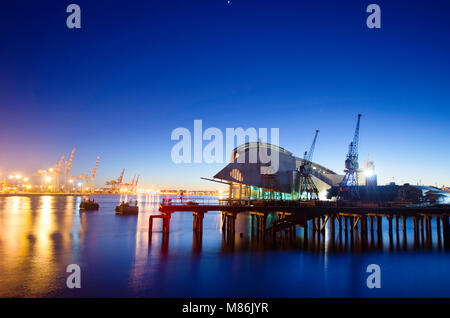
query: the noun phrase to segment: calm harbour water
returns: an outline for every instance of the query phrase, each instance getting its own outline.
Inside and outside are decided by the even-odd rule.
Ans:
[[[105,195],[94,197],[100,204],[100,211],[82,212],[77,209],[82,198],[73,196],[20,196],[0,197],[0,297],[7,297],[450,297],[450,253],[437,247],[435,228],[433,226],[433,240],[431,248],[413,250],[412,224],[407,223],[407,241],[389,246],[387,224],[383,224],[382,248],[362,251],[358,249],[338,251],[327,248],[328,230],[322,245],[302,248],[301,229],[294,240],[281,239],[274,243],[270,237],[263,240],[251,236],[248,215],[238,215],[235,238],[223,238],[220,212],[207,212],[204,221],[204,231],[201,241],[192,234],[192,213],[174,213],[168,242],[163,242],[160,221],[156,221],[150,245],[148,237],[148,219],[150,214],[158,214],[158,203],[163,196],[138,196],[141,211],[138,216],[116,216],[113,209],[123,198]],[[73,263],[81,266],[81,289],[67,289],[66,284],[66,266]],[[369,264],[378,264],[381,268],[381,289],[369,289],[366,285],[366,269]],[[210,198],[211,202],[217,202],[215,198]]]

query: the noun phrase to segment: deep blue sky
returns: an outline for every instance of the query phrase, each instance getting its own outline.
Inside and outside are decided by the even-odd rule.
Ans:
[[[314,160],[338,172],[342,172],[348,144],[352,138],[357,114],[362,113],[360,148],[360,164],[370,152],[382,184],[390,181],[435,184],[449,184],[450,46],[450,1],[337,1],[233,0],[230,6],[226,0],[103,1],[95,0],[25,1],[2,1],[0,12],[0,105],[1,109],[0,142],[0,174],[4,177],[12,172],[30,173],[54,164],[63,153],[69,154],[73,147],[77,147],[72,173],[86,173],[94,165],[97,154],[101,156],[97,185],[109,178],[116,178],[124,166],[127,170],[126,178],[135,172],[141,173],[144,184],[160,187],[210,188],[218,186],[199,180],[200,176],[211,176],[224,165],[176,165],[171,162],[170,151],[175,142],[170,141],[171,130],[180,126],[192,129],[194,119],[202,119],[204,127],[279,127],[281,146],[300,156],[310,145],[315,129],[320,129]],[[66,6],[71,3],[80,4],[82,12],[82,29],[70,31],[66,26]],[[382,11],[382,28],[377,30],[366,28],[366,6],[378,2]]]

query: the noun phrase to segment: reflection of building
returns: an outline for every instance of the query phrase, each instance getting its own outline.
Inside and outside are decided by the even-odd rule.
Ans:
[[[278,146],[260,142],[250,142],[235,148],[232,152],[229,164],[214,176],[215,179],[219,179],[230,185],[230,198],[235,199],[283,199],[287,200],[299,198],[299,188],[300,176],[298,171],[303,159],[296,157],[290,152]],[[337,185],[342,180],[343,176],[315,163],[311,163],[312,169],[312,178],[320,193],[321,192],[332,186]],[[278,157],[278,170],[274,171],[267,162],[266,158],[274,158]]]

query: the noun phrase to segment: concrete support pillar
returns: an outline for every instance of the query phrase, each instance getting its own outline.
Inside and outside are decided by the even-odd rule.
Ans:
[[[163,215],[163,233],[167,233],[167,235],[170,231],[170,224],[171,214],[169,213]]]
[[[222,216],[222,231],[225,231],[226,229],[227,224],[226,221],[227,221],[226,212],[221,211],[223,212],[221,212]]]
[[[441,232],[440,217],[436,216],[436,228],[437,238],[438,248],[440,249],[442,245],[441,234]]]
[[[330,232],[331,240],[334,246],[335,236],[335,218],[337,218],[333,215],[330,215],[328,221],[330,225]]]
[[[443,240],[445,250],[450,248],[449,243],[449,217],[445,215],[441,217],[442,226],[443,230]]]
[[[419,226],[417,216],[413,216],[413,222],[414,240],[414,247],[417,248],[418,248],[419,244]]]
[[[395,223],[396,231],[398,234],[399,230],[399,216],[397,215],[395,215]]]
[[[423,245],[425,241],[424,232],[424,217],[422,216],[420,216],[420,225],[421,239]]]
[[[363,215],[362,214],[360,221],[360,230],[361,238],[363,246],[364,247],[368,246],[367,245],[367,236],[368,238],[367,231],[367,216]]]
[[[306,221],[304,226],[303,229],[303,239],[304,247],[306,248],[308,244],[308,221]]]
[[[376,220],[377,238],[377,244],[378,248],[381,248],[383,243],[382,226],[382,216],[376,216]]]
[[[407,245],[407,240],[406,223],[406,216],[402,216],[402,228],[403,236],[403,240],[402,244],[404,249],[406,249]]]
[[[389,235],[389,241],[390,249],[394,248],[393,247],[393,227],[392,216],[390,215],[388,216],[387,217],[388,221],[388,225],[389,231],[388,229]]]
[[[203,226],[204,212],[193,212],[193,218],[194,216],[193,225],[193,231],[196,232],[203,232]]]
[[[425,216],[425,226],[426,240],[426,244],[429,248],[431,245],[431,221],[429,216]]]

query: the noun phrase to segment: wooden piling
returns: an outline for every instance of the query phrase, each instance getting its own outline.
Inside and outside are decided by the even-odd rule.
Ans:
[[[419,236],[418,221],[417,216],[413,216],[413,222],[414,240],[414,246],[416,249],[419,245]]]
[[[388,222],[389,241],[390,248],[392,249],[393,245],[393,227],[392,216],[387,216]]]
[[[332,215],[330,217],[329,215],[330,232],[331,239],[333,244],[334,244],[335,236],[335,217],[336,216]]]
[[[361,222],[360,228],[360,232],[363,245],[363,247],[367,247],[367,236],[368,238],[367,231],[367,216],[363,215],[364,216],[361,216],[360,224]]]
[[[438,216],[436,216],[436,226],[437,240],[438,248],[440,249],[442,245],[441,236],[441,226],[440,217]]]
[[[406,249],[407,247],[407,240],[406,223],[406,218],[403,214],[402,217],[402,225],[403,239],[402,241],[403,249]]]
[[[441,217],[441,221],[443,225],[443,238],[444,248],[447,249],[450,247],[449,244],[449,217],[446,215],[445,215]]]
[[[424,217],[422,216],[420,216],[420,225],[421,239],[422,245],[423,245],[425,241],[424,232]]]
[[[425,223],[426,229],[425,227],[426,235],[426,243],[428,247],[430,247],[432,243],[431,228],[431,221],[429,216],[425,216]]]

